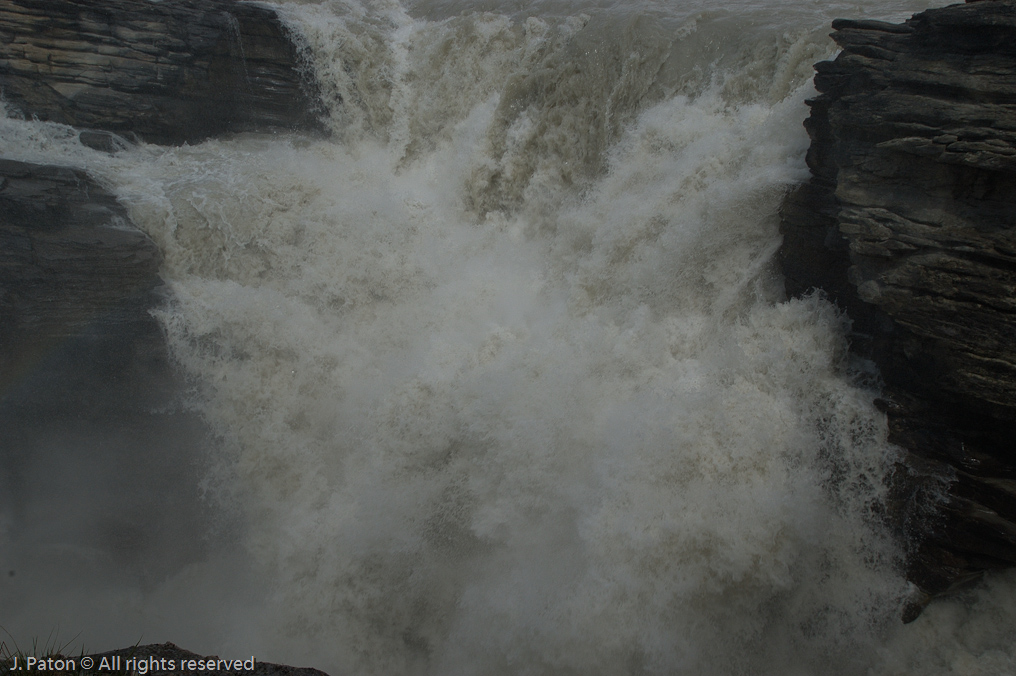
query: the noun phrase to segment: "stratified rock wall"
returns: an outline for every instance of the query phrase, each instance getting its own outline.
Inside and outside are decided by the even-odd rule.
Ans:
[[[210,438],[200,418],[182,404],[187,385],[173,367],[161,328],[150,312],[166,303],[158,270],[162,258],[155,242],[135,227],[117,200],[81,170],[0,159],[0,514],[4,515],[5,558],[12,570],[52,559],[54,551],[87,552],[79,560],[85,579],[96,573],[91,561],[141,579],[158,579],[198,560],[209,518],[199,496],[200,463]],[[5,579],[11,604],[31,597],[30,574]]]
[[[155,243],[131,223],[124,207],[82,171],[69,168],[0,160],[0,387],[4,404],[80,411],[82,403],[94,403],[95,383],[120,378],[137,381],[135,360],[157,363],[156,369],[165,369],[166,355],[160,330],[148,311],[157,304],[158,270],[162,257]],[[60,369],[27,390],[19,387],[30,372],[37,381],[48,369],[37,369],[39,360],[75,343],[90,356],[87,360],[78,359],[68,370]],[[138,402],[137,394],[124,393],[124,402]],[[78,378],[90,384],[81,391],[74,386]]]
[[[213,517],[201,495],[200,481],[214,440],[198,414],[186,406],[187,384],[171,362],[163,333],[152,312],[169,301],[158,273],[162,257],[155,243],[132,224],[126,210],[103,187],[79,169],[0,160],[0,512],[10,568],[4,587],[13,606],[29,604],[37,590],[30,571],[49,565],[58,551],[63,570],[80,570],[84,580],[127,577],[146,587],[204,559]],[[0,0],[0,89],[5,107],[15,113],[79,127],[81,144],[114,153],[138,138],[153,143],[197,142],[221,133],[321,128],[316,116],[317,96],[303,74],[296,48],[271,8],[231,0]],[[137,657],[155,651],[181,658],[198,657],[170,646],[138,646],[118,653]],[[310,674],[319,672],[258,663],[257,674]],[[223,513],[214,514],[215,527],[223,528]],[[58,580],[76,586],[78,579]]]
[[[302,72],[297,51],[273,10],[255,4],[215,0],[0,0],[0,89],[7,104],[25,115],[79,127],[135,134],[145,141],[167,144],[198,141],[226,132],[320,128],[314,112],[318,96]]]
[[[878,363],[886,385],[882,405],[888,414],[891,440],[910,452],[897,477],[897,516],[908,524],[914,543],[910,564],[910,578],[928,594],[940,593],[985,569],[1016,565],[1016,1],[1000,0],[928,10],[899,25],[870,21],[835,21],[833,39],[844,49],[835,60],[818,63],[815,84],[821,95],[809,103],[813,111],[806,125],[813,142],[807,157],[814,178],[787,199],[783,212],[784,245],[781,254],[789,294],[798,294],[819,286],[846,309],[854,322],[855,348]]]

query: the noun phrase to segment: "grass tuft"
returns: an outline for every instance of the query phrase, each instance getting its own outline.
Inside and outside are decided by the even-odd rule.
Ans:
[[[83,645],[77,657],[67,655],[68,649],[78,637],[78,634],[67,642],[61,643],[56,632],[52,632],[43,643],[36,636],[28,647],[22,647],[8,630],[0,625],[0,631],[7,639],[0,639],[0,674],[15,674],[29,676],[36,674],[83,674],[88,672],[80,667],[80,658],[86,654]],[[67,664],[69,659],[74,665],[73,669],[54,670],[47,667],[60,663]],[[33,668],[28,668],[29,658],[47,661],[41,665],[37,662]]]

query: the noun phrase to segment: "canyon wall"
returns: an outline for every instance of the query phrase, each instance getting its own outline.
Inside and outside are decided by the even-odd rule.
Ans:
[[[30,586],[32,567],[49,565],[58,557],[80,556],[80,578],[65,581],[70,586],[121,577],[143,587],[202,559],[211,522],[199,484],[213,438],[199,415],[186,405],[188,386],[170,358],[162,331],[152,312],[172,299],[158,272],[163,258],[155,243],[136,227],[117,199],[83,170],[0,159],[0,469],[0,515],[11,518],[1,525],[11,597],[17,603],[39,591]],[[0,92],[8,114],[75,126],[80,143],[112,154],[140,141],[163,144],[195,143],[218,134],[296,129],[320,134],[316,90],[304,71],[297,46],[271,8],[229,0],[0,0]],[[106,655],[187,659],[199,657],[170,645],[138,646]],[[322,674],[314,670],[257,663],[256,674]]]
[[[847,311],[853,322],[853,349],[878,364],[885,386],[879,405],[888,415],[890,440],[906,450],[894,481],[893,517],[906,531],[911,547],[908,574],[927,598],[947,591],[987,570],[1016,565],[1016,53],[1016,2],[1001,0],[927,10],[902,24],[838,20],[832,36],[843,50],[834,60],[817,64],[815,84],[820,95],[809,102],[811,114],[805,125],[813,141],[806,157],[813,177],[785,200],[781,259],[789,295],[820,288]]]
[[[132,224],[126,210],[83,170],[0,159],[0,428],[0,458],[7,469],[5,495],[14,501],[24,491],[27,468],[46,456],[47,447],[119,448],[124,462],[138,467],[138,447],[149,457],[191,458],[205,433],[197,416],[179,407],[184,384],[170,362],[161,330],[151,313],[168,299],[158,272],[162,256],[153,242]],[[138,141],[167,144],[197,142],[219,133],[284,130],[319,131],[317,94],[301,64],[299,50],[275,12],[268,7],[229,0],[0,0],[0,91],[9,113],[78,127],[80,143],[112,154]]]
[[[890,439],[905,450],[892,483],[891,517],[911,542],[908,574],[923,594],[914,607],[989,570],[1016,565],[1016,143],[1016,1],[997,0],[925,11],[903,24],[840,20],[833,36],[843,50],[835,60],[818,64],[808,128],[812,179],[791,194],[784,205],[781,259],[790,295],[821,288],[851,315],[854,350],[878,364],[885,385],[879,404],[888,415]],[[158,252],[110,195],[79,170],[0,161],[0,383],[3,394],[0,421],[8,432],[1,454],[11,468],[37,451],[32,431],[55,414],[107,422],[111,411],[135,416],[133,439],[171,438],[166,429],[193,428],[178,439],[200,439],[200,424],[167,405],[180,389],[150,310],[162,302]],[[15,113],[79,127],[83,143],[112,152],[132,139],[155,143],[196,142],[223,133],[293,129],[320,131],[314,86],[304,74],[299,51],[274,12],[259,5],[221,0],[0,0],[0,85],[6,106]]]

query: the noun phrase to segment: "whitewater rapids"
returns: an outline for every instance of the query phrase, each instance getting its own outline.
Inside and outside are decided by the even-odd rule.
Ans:
[[[92,649],[168,640],[208,653],[314,665],[333,674],[689,674],[999,674],[1016,672],[1016,576],[1000,574],[964,596],[939,602],[910,626],[898,620],[909,590],[901,571],[904,544],[881,523],[886,474],[898,456],[873,405],[878,377],[848,354],[846,320],[819,295],[787,301],[774,260],[780,241],[777,210],[786,191],[807,178],[805,119],[813,63],[834,54],[828,25],[836,16],[901,20],[926,6],[920,2],[822,4],[777,0],[725,4],[652,2],[335,2],[289,2],[279,8],[321,90],[331,137],[247,134],[174,149],[142,144],[112,156],[82,147],[69,127],[9,118],[0,120],[0,148],[6,158],[86,167],[113,191],[162,250],[173,301],[159,312],[174,357],[194,383],[188,405],[200,411],[217,437],[201,458],[205,506],[229,525],[205,536],[223,542],[146,585],[77,582],[74,598],[45,593],[6,621],[24,632],[47,633],[54,617]]]

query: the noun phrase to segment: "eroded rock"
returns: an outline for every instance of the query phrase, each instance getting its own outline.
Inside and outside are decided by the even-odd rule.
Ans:
[[[887,412],[891,440],[909,453],[897,473],[895,514],[913,539],[908,575],[930,598],[990,569],[1016,565],[1016,139],[1016,2],[1002,0],[928,10],[899,25],[873,21],[835,21],[833,38],[844,49],[835,60],[816,64],[816,97],[806,126],[813,141],[807,156],[813,179],[787,198],[783,211],[784,244],[781,255],[789,294],[800,294],[815,286],[824,289],[854,319],[854,348],[877,362],[886,385],[880,405]]]
[[[148,142],[173,144],[198,141],[227,132],[321,128],[316,116],[317,96],[311,80],[303,74],[298,52],[275,12],[267,7],[227,0],[0,0],[0,89],[7,104],[27,116],[85,128],[135,135]]]
[[[123,575],[144,585],[201,558],[209,516],[200,496],[199,477],[210,436],[200,418],[181,403],[187,386],[170,359],[162,330],[150,312],[166,302],[158,272],[162,257],[155,243],[132,224],[126,211],[115,198],[81,170],[0,160],[0,512],[5,562],[13,576],[4,579],[5,612],[15,614],[32,600],[40,581],[32,575],[42,566],[62,562],[75,571],[68,583],[87,585],[99,574]],[[48,578],[46,586],[65,582]]]
[[[122,357],[122,350],[136,343],[132,351],[158,351],[163,339],[148,310],[158,302],[156,290],[161,283],[158,272],[162,257],[155,243],[132,224],[125,210],[116,199],[81,170],[0,159],[0,315],[0,371],[5,389],[37,361],[37,356],[66,341],[88,339],[97,345],[112,341],[123,345],[113,350]],[[112,364],[106,364],[107,373],[116,374]]]

